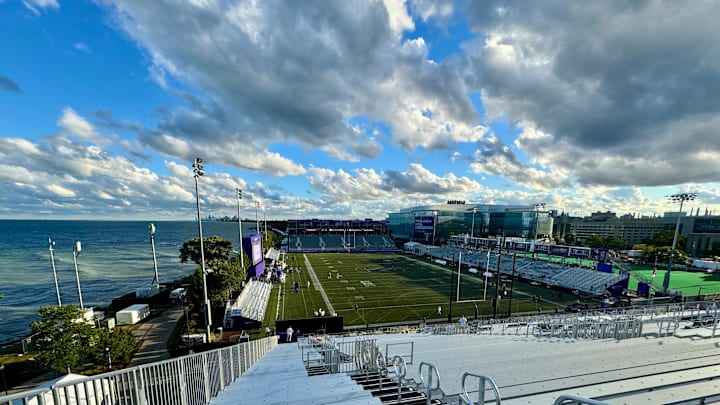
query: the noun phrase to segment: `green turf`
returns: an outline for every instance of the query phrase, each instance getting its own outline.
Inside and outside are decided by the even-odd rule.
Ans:
[[[401,322],[416,322],[425,318],[429,320],[447,320],[449,308],[450,284],[450,268],[425,261],[419,257],[396,254],[369,254],[319,253],[303,255],[290,255],[286,262],[292,266],[302,265],[301,273],[289,273],[285,284],[275,284],[266,314],[266,324],[272,325],[275,319],[289,319],[313,316],[313,312],[320,308],[329,311],[322,297],[312,284],[310,289],[306,288],[309,275],[305,265],[305,256],[309,260],[335,311],[344,318],[345,325],[360,325]],[[515,293],[512,300],[513,314],[561,309],[576,298],[567,293],[563,299],[551,295],[551,290],[517,281],[514,285]],[[490,316],[494,313],[489,300],[495,295],[494,279],[488,284],[486,301],[482,301],[484,286],[482,276],[471,275],[464,270],[460,285],[460,300],[478,300],[478,316]],[[455,320],[464,314],[469,320],[474,318],[474,304],[470,302],[453,302],[451,318]],[[499,314],[507,314],[509,301],[506,296],[501,302]],[[457,277],[453,280],[452,295],[454,300],[457,293]],[[299,293],[293,292],[293,284],[297,280],[302,287]],[[533,295],[540,295],[544,300],[538,304],[531,299]],[[437,313],[437,306],[442,306],[442,315]],[[505,284],[509,294],[509,280]]]
[[[683,296],[692,296],[714,294],[720,294],[720,274],[716,273],[698,272],[690,272],[675,270],[671,272],[669,289],[681,291]],[[653,266],[645,265],[627,265],[626,267],[634,273],[652,281],[653,285],[657,287],[662,287],[666,271],[666,269],[658,269],[656,277],[652,278]],[[632,276],[629,281],[629,290],[637,290],[638,280]]]

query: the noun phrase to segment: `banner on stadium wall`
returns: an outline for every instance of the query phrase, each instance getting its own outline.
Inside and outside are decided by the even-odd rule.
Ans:
[[[542,253],[546,254],[550,252],[550,245],[544,244],[536,244],[535,247],[535,252],[538,253]]]
[[[557,245],[553,245],[551,246],[550,247],[550,254],[556,256],[568,256],[569,251],[569,247],[567,246]]]
[[[589,258],[590,256],[591,250],[590,248],[578,247],[570,247],[569,250],[569,256],[575,258]]]
[[[597,264],[597,271],[607,273],[613,274],[613,268],[612,264],[599,262]]]
[[[432,232],[434,228],[435,221],[435,217],[431,216],[415,216],[414,226],[415,232],[421,233],[426,232]]]

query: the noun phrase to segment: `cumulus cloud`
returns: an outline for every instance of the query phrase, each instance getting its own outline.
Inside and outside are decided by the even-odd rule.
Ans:
[[[388,170],[379,172],[373,169],[358,169],[352,174],[341,169],[336,171],[328,169],[310,168],[309,184],[317,191],[325,195],[334,202],[350,203],[354,201],[361,202],[370,200],[385,199],[392,200],[400,196],[415,195],[431,195],[435,197],[435,202],[457,195],[463,195],[481,190],[482,186],[476,182],[466,177],[458,177],[451,173],[441,177],[435,174],[418,164],[411,164],[406,171],[401,171]]]
[[[654,186],[717,179],[720,169],[715,163],[720,149],[716,134],[720,98],[714,90],[720,83],[720,71],[716,68],[720,53],[715,43],[714,23],[720,15],[720,10],[710,1],[695,2],[690,5],[669,1],[652,1],[636,3],[594,2],[570,5],[563,1],[531,2],[470,2],[471,27],[484,35],[476,43],[468,44],[466,77],[473,88],[480,89],[489,119],[510,121],[544,133],[544,138],[520,137],[518,147],[530,158],[558,172],[567,172],[580,184],[618,186]]]
[[[427,62],[427,50],[421,38],[404,42],[397,32],[413,27],[405,3],[389,0],[385,2],[336,3],[276,3],[272,1],[194,4],[171,1],[112,3],[118,24],[152,55],[151,77],[162,86],[167,86],[166,74],[171,74],[217,99],[187,110],[170,111],[160,125],[161,130],[183,135],[191,140],[202,138],[207,147],[219,149],[218,143],[236,142],[260,151],[277,142],[294,142],[309,148],[319,148],[338,159],[356,161],[358,157],[376,156],[380,149],[372,133],[356,133],[346,119],[362,115],[388,124],[392,130],[392,141],[409,151],[419,147],[430,150],[447,147],[455,142],[474,141],[483,134],[461,78],[453,67]],[[170,13],[193,23],[178,31],[176,23],[162,17]],[[422,115],[428,109],[433,115]],[[298,173],[294,167],[289,174]]]

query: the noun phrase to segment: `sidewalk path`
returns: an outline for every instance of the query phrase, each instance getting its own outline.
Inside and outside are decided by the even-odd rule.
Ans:
[[[183,317],[183,307],[173,307],[168,309],[159,315],[141,324],[133,333],[136,339],[141,342],[141,347],[133,356],[128,366],[131,367],[163,360],[168,359],[171,357],[167,349],[167,343],[173,331],[178,320]]]

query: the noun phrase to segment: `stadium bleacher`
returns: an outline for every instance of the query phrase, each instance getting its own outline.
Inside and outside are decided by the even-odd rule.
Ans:
[[[626,279],[628,275],[606,273],[574,266],[569,266],[561,262],[544,260],[536,260],[524,255],[515,255],[515,268],[513,272],[513,254],[504,253],[500,257],[500,273],[506,275],[512,275],[533,282],[538,282],[547,285],[565,288],[587,294],[599,296],[604,294],[608,288]],[[443,246],[425,250],[426,254],[434,259],[440,259],[455,263],[459,257],[464,265],[485,269],[488,264],[487,251],[470,250],[449,246]],[[497,271],[498,259],[497,250],[490,252],[489,271],[493,272]]]
[[[336,252],[395,252],[400,250],[388,234],[387,223],[383,221],[375,221],[370,219],[362,220],[327,220],[312,219],[308,220],[289,220],[287,233],[288,237],[288,253]]]
[[[251,321],[262,322],[264,318],[272,286],[270,283],[250,279],[247,283],[239,295],[235,300],[227,300],[223,324],[227,327],[234,324],[240,318]]]

